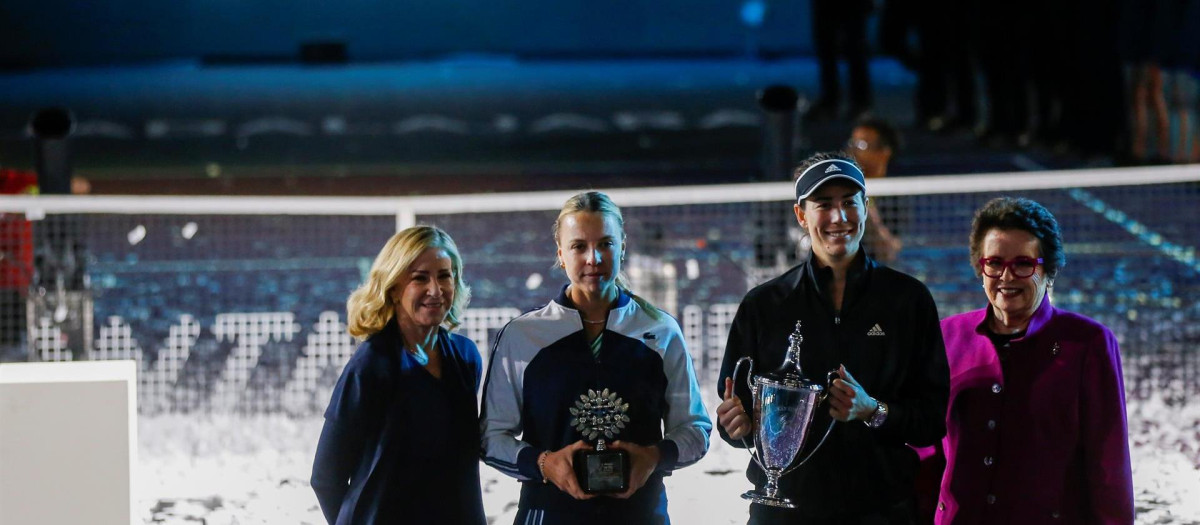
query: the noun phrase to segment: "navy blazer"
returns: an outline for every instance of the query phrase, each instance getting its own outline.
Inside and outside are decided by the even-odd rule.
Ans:
[[[350,358],[332,393],[314,463],[311,483],[327,521],[331,524],[396,523],[484,523],[478,464],[479,430],[476,398],[481,376],[481,358],[475,344],[468,338],[439,329],[443,355],[441,380],[435,378],[403,347],[397,323],[394,317],[384,328],[364,341]]]

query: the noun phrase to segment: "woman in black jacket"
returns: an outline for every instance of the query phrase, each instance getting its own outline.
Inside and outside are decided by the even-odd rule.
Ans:
[[[481,359],[475,344],[466,337],[448,332],[457,326],[471,294],[462,277],[462,261],[454,242],[444,231],[426,225],[400,231],[389,240],[376,259],[366,282],[348,298],[348,327],[350,334],[363,341],[344,369],[325,414],[325,423],[318,446],[311,482],[329,524],[401,523],[414,524],[438,523],[481,524],[485,522],[479,481],[478,460],[479,436],[476,399],[481,373]]]

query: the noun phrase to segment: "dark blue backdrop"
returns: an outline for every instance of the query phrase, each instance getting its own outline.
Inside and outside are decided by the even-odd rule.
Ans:
[[[107,0],[98,2],[10,0],[0,4],[1,62],[9,64],[36,65],[71,65],[154,60],[185,57],[238,56],[257,59],[294,57],[301,41],[328,40],[345,42],[352,60],[388,60],[462,53],[492,53],[545,56],[604,56],[744,53],[751,38],[769,52],[810,54],[809,0],[758,2],[766,7],[760,30],[754,37],[743,20],[744,0],[625,0],[617,2],[453,0],[421,1],[345,0],[339,1],[241,0]]]

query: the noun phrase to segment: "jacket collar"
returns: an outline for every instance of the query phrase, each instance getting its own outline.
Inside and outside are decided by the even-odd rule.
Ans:
[[[1014,341],[1021,341],[1040,333],[1049,322],[1056,310],[1051,303],[1048,291],[1043,297],[1041,302],[1038,308],[1031,317],[1028,325],[1024,333],[1021,337],[1014,339]],[[975,329],[976,333],[983,335],[987,335],[991,333],[988,327],[988,323],[993,316],[992,309],[990,302],[983,310],[983,314]]]
[[[832,269],[828,267],[821,267],[817,262],[814,254],[810,251],[809,257],[804,264],[808,278],[818,285],[818,288],[832,277]],[[860,250],[852,260],[848,268],[847,275],[847,279],[848,283],[856,282],[857,278],[863,275],[874,264],[874,260],[867,256],[864,251]]]
[[[414,356],[403,348],[403,342],[396,317],[393,315],[385,327],[371,337],[378,337],[384,348],[395,348],[401,357],[401,362],[408,366],[421,366]],[[438,326],[438,341],[444,355],[451,356],[457,362],[463,359],[462,350],[454,341],[449,331],[443,326]]]
[[[864,250],[860,249],[848,268],[846,292],[843,301],[843,311],[856,298],[860,295],[859,291],[866,281],[867,276],[877,267],[878,263],[867,254]],[[824,288],[832,278],[832,270],[827,267],[820,267],[816,261],[814,254],[810,251],[809,256],[805,262],[801,263],[800,270],[795,276],[795,282],[790,284],[794,295],[800,287],[800,283],[805,280],[820,297],[826,297]]]
[[[563,286],[555,300],[555,302],[564,307],[574,310],[579,310],[570,299],[567,293],[567,289],[571,286],[568,284]],[[631,300],[629,292],[619,287],[618,288],[618,295],[616,304],[613,309],[625,307]]]

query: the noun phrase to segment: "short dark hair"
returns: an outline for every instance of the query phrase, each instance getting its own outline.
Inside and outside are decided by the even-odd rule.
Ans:
[[[880,147],[886,147],[891,149],[893,156],[898,156],[902,147],[902,138],[895,126],[884,118],[867,116],[860,119],[854,124],[856,128],[862,127],[872,129],[877,133],[879,137]]]
[[[1055,217],[1042,205],[1030,199],[1007,197],[999,197],[989,201],[974,214],[970,238],[970,262],[977,276],[980,272],[978,261],[982,256],[982,242],[987,233],[993,229],[1026,231],[1038,239],[1041,256],[1044,260],[1043,265],[1046,275],[1051,279],[1055,278],[1059,270],[1067,264],[1060,229]]]

